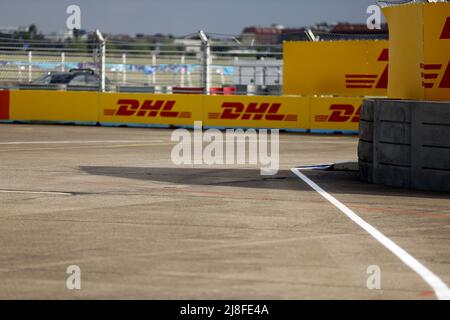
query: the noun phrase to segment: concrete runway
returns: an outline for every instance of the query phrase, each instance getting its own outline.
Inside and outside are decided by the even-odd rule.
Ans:
[[[0,299],[138,298],[143,299],[436,299],[432,289],[419,275],[290,171],[294,166],[356,160],[357,137],[330,135],[280,134],[280,173],[272,177],[261,176],[258,168],[249,166],[181,167],[173,165],[169,157],[174,143],[170,141],[171,129],[152,129],[0,124]],[[412,191],[369,185],[358,180],[357,172],[309,171],[306,175],[436,274],[445,284],[450,284],[450,194]],[[70,264],[81,267],[81,290],[68,290],[66,269]],[[377,264],[381,271],[381,290],[369,290],[366,285],[367,267]]]

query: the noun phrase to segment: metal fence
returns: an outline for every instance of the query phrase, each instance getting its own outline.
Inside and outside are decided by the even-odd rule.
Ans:
[[[181,39],[168,44],[127,42],[106,40],[106,46],[103,60],[99,42],[86,42],[60,46],[48,41],[33,41],[25,47],[22,40],[15,43],[0,41],[0,87],[25,89],[88,90],[99,90],[99,85],[88,88],[69,85],[64,86],[38,85],[36,80],[50,73],[67,72],[72,69],[91,69],[101,75],[103,61],[108,91],[141,92],[156,92],[175,93],[179,92],[198,93],[206,87],[210,89],[208,93],[223,93],[224,88],[231,88],[227,92],[238,94],[281,94],[282,74],[282,45],[267,46],[245,46],[236,42],[211,40],[209,54],[205,56],[205,45],[197,40],[186,40]],[[205,70],[205,59],[208,59],[208,69]]]

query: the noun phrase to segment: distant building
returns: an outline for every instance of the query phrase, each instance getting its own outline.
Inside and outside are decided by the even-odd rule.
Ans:
[[[307,28],[285,28],[287,29],[283,29],[280,38],[280,42],[287,41],[305,41],[309,40],[305,32]]]
[[[190,53],[200,53],[201,49],[201,44],[202,44],[201,40],[197,39],[188,39],[183,38],[179,39],[175,39],[174,41],[174,45],[177,45],[182,46],[185,48],[185,52]]]
[[[28,27],[21,26],[17,27],[11,27],[5,26],[7,27],[0,27],[0,33],[5,34],[14,34],[16,32],[28,32]]]
[[[381,25],[381,29],[368,29],[367,25],[365,24],[360,24],[342,23],[343,22],[336,24],[330,31],[331,33],[346,34],[387,34],[388,32],[388,28],[386,23],[385,23]]]
[[[46,36],[46,39],[50,41],[59,42],[63,42],[67,40],[70,40],[75,38],[75,34],[77,36],[78,40],[82,40],[84,41],[88,39],[88,34],[86,30],[82,29],[75,32],[74,29],[69,29],[65,31],[60,33],[53,32]]]
[[[115,41],[131,41],[132,39],[132,37],[130,35],[126,34],[115,34],[113,35],[108,35],[108,39]]]
[[[273,25],[270,27],[256,27],[254,26],[245,28],[242,32],[241,36],[241,40],[243,44],[250,45],[272,45],[280,43],[280,38],[284,27],[280,25]]]
[[[243,30],[241,36],[242,43],[248,45],[274,45],[282,43],[284,41],[308,41],[309,39],[306,33],[307,30],[310,30],[322,40],[347,39],[384,39],[388,38],[388,29],[387,24],[382,24],[380,29],[370,30],[366,24],[357,24],[342,22],[339,23],[334,25],[332,25],[325,23],[320,23],[310,27],[292,28],[285,28],[282,26],[273,25],[270,27],[248,27]]]

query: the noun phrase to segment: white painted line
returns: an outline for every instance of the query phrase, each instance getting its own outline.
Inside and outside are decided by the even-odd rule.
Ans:
[[[0,142],[0,145],[16,145],[39,144],[84,144],[105,143],[157,143],[166,142],[163,140],[90,140],[92,141],[86,140],[65,140],[63,141],[28,141],[6,142]]]
[[[0,193],[13,193],[32,194],[42,194],[61,195],[68,195],[68,196],[72,195],[71,193],[61,192],[42,191],[38,191],[14,190],[0,190]]]
[[[349,218],[356,223],[401,260],[416,273],[434,290],[436,297],[440,300],[450,300],[450,290],[444,282],[436,275],[403,249],[371,225],[365,221],[345,205],[329,194],[314,182],[307,177],[297,168],[294,168],[290,170],[323,197],[338,208],[340,210]]]

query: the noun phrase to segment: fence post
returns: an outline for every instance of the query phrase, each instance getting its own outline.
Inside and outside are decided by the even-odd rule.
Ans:
[[[18,68],[18,72],[17,74],[18,78],[18,82],[22,82],[22,70],[24,67],[25,66],[18,65],[17,68]]]
[[[31,49],[28,53],[28,82],[31,82],[32,80],[32,53]]]
[[[155,86],[156,82],[156,55],[154,54],[152,54],[152,65],[153,69],[152,78],[152,82]]]
[[[238,84],[241,85],[242,85],[242,67],[240,66],[238,66]]]
[[[265,86],[267,81],[267,67],[265,66],[263,66],[262,73],[262,85]]]
[[[65,70],[65,53],[63,52],[61,52],[61,71],[64,72]]]
[[[235,78],[235,72],[234,70],[237,69],[238,71],[238,84],[241,84],[241,69],[239,65],[238,67],[239,58],[238,56],[234,56],[233,61],[234,63],[233,77],[235,80],[234,76]]]
[[[126,64],[126,53],[123,53],[122,56],[122,84],[125,85],[127,81]]]
[[[203,30],[199,31],[199,35],[202,42],[203,55],[203,59],[202,64],[203,65],[202,76],[203,85],[205,94],[210,94],[211,80],[211,74],[210,65],[211,51],[210,42]]]
[[[277,84],[281,85],[279,84],[281,84],[281,80],[282,68],[281,67],[277,67],[277,76],[278,76],[277,80]]]
[[[180,82],[180,86],[183,87],[185,83],[185,57],[183,54],[181,57],[181,69]]]
[[[101,80],[100,90],[101,92],[105,92],[106,82],[106,73],[105,75],[106,70],[105,66],[106,60],[106,41],[99,30],[97,28],[96,33],[97,37],[100,42],[100,46],[101,64],[100,72]]]

